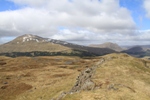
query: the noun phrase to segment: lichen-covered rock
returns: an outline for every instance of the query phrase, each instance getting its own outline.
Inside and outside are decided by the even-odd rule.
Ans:
[[[96,85],[92,80],[92,76],[93,76],[98,66],[104,62],[106,60],[103,59],[98,62],[97,63],[97,64],[90,68],[88,68],[81,72],[76,79],[76,83],[75,84],[69,92],[65,93],[65,92],[59,95],[59,97],[55,99],[50,99],[53,100],[60,100],[68,94],[72,94],[77,92],[84,91],[94,90]]]
[[[76,80],[77,80],[74,86],[70,91],[71,94],[82,90],[93,90],[94,89],[96,85],[95,84],[92,80],[92,77],[95,72],[95,71],[98,66],[99,65],[103,63],[104,61],[104,59],[102,59],[102,60],[92,67],[90,68],[85,69],[85,70],[80,73]]]

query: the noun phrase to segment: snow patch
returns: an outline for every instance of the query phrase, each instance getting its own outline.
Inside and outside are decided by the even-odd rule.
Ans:
[[[30,41],[35,40],[33,41],[39,42],[39,40],[34,38],[36,37],[31,35],[26,35],[25,37],[24,35],[22,42],[24,42],[28,41],[26,42]]]
[[[51,41],[53,39],[48,39],[48,41]]]
[[[30,40],[33,40],[31,37]]]
[[[50,42],[48,41],[52,39],[46,39],[42,38],[32,35],[24,35],[26,36],[22,37],[22,42],[34,41],[37,42]]]
[[[33,37],[31,35],[27,35],[27,37],[30,37],[28,38]]]
[[[38,38],[37,40],[36,38],[36,42],[39,42]]]

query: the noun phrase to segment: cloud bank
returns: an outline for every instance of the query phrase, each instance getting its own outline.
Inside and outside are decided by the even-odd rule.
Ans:
[[[149,19],[150,17],[150,0],[144,0],[143,6],[144,6],[146,13],[146,15]]]
[[[133,41],[140,39],[135,35],[136,33],[136,25],[131,15],[130,11],[126,8],[120,6],[119,4],[119,0],[64,0],[59,0],[61,1],[53,0],[8,0],[22,7],[21,9],[11,11],[11,10],[0,12],[0,36],[1,38],[9,36],[17,36],[25,34],[32,34],[49,37],[52,38],[65,40],[70,41],[87,44],[96,41],[100,42],[99,43],[107,41],[117,42],[122,41],[126,39]],[[146,3],[149,0],[145,0]],[[83,41],[85,42],[80,42]]]

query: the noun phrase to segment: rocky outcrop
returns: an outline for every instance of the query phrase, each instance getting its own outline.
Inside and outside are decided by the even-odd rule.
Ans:
[[[83,89],[83,91],[88,90],[94,90],[96,86],[94,82],[92,81],[92,77],[94,74],[98,66],[104,62],[105,60],[102,58],[99,62],[92,67],[90,68],[88,68],[81,72],[78,76],[76,80],[76,83],[75,84],[70,91],[61,93],[58,97],[59,98],[53,99],[51,100],[60,100],[66,96],[67,94],[71,94],[82,91]]]
[[[82,90],[93,90],[95,87],[95,83],[91,80],[93,79],[91,79],[95,72],[97,67],[99,67],[97,66],[101,64],[105,61],[104,60],[103,58],[102,60],[92,67],[90,68],[85,69],[85,70],[80,73],[76,80],[76,82],[72,89],[71,89],[69,93],[71,94],[77,92],[81,91]]]
[[[92,68],[87,68],[85,71],[81,72],[79,76],[77,77],[76,82],[73,88],[72,88],[70,92],[71,94],[75,92],[77,92],[83,90],[93,90],[95,86],[95,84],[91,79],[92,75],[93,77],[94,69]]]

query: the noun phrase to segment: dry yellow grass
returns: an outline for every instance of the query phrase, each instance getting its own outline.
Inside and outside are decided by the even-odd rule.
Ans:
[[[105,58],[105,62],[97,68],[95,73],[92,77],[92,80],[96,85],[95,89],[91,91],[81,91],[77,93],[72,94],[68,94],[63,100],[150,100],[150,61],[131,57],[131,56],[124,54],[111,54],[101,57],[89,58],[69,57],[60,56],[48,57],[22,57],[14,58],[4,57],[0,57],[0,100],[50,100],[53,98],[57,98],[62,92],[66,92],[70,90],[74,85],[76,81],[76,77],[79,75],[80,71],[92,66],[98,62],[101,58]]]
[[[102,57],[105,58],[105,62],[97,68],[95,75],[92,78],[92,82],[93,80],[97,87],[94,91],[82,91],[82,92],[71,95],[67,95],[63,100],[150,100],[150,69],[148,66],[149,61],[141,60],[143,59],[134,58],[125,54],[112,54]]]
[[[0,53],[15,52],[29,52],[36,51],[40,51],[44,52],[42,51],[49,52],[57,52],[64,51],[69,52],[67,51],[72,51],[71,48],[66,47],[58,44],[54,44],[49,42],[42,42],[36,43],[38,42],[32,42],[32,41],[30,42],[17,44],[16,40],[15,43],[11,42],[0,46]]]
[[[53,57],[31,57],[33,58],[27,57],[10,58],[8,57],[0,57],[0,100],[49,100],[53,98],[58,96],[61,92],[70,90],[74,84],[77,76],[80,72],[82,70],[91,65],[99,59],[84,59],[77,57],[71,57],[55,56]]]

